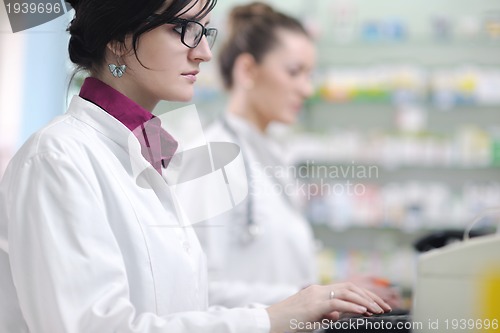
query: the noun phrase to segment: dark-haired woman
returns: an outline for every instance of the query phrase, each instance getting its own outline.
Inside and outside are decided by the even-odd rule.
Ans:
[[[342,312],[377,312],[385,303],[365,290],[346,284],[309,288],[282,302],[265,309],[238,309],[209,311],[204,256],[194,232],[177,219],[175,199],[166,180],[170,160],[179,145],[150,112],[160,100],[186,101],[191,98],[200,64],[211,59],[210,49],[217,31],[207,27],[215,0],[72,0],[75,16],[70,26],[69,56],[75,64],[89,72],[78,96],[73,98],[66,114],[56,119],[29,139],[12,160],[0,185],[0,332],[88,333],[119,332],[282,332],[289,329],[291,318],[301,322],[315,321],[326,315],[336,317]]]
[[[284,149],[267,132],[270,123],[291,124],[295,122],[306,98],[313,93],[311,74],[315,64],[315,46],[309,34],[298,20],[280,12],[261,2],[255,2],[234,7],[229,14],[229,31],[219,54],[219,68],[223,82],[228,91],[228,102],[223,118],[210,127],[205,136],[212,141],[231,141],[241,146],[244,157],[249,186],[249,194],[245,202],[229,212],[204,222],[204,227],[195,228],[207,253],[210,282],[210,303],[227,306],[238,306],[255,302],[270,304],[280,300],[317,281],[315,243],[311,228],[299,208],[298,199],[302,194],[291,169],[282,158]],[[397,307],[400,295],[391,288],[374,283],[371,277],[358,276],[358,281]]]

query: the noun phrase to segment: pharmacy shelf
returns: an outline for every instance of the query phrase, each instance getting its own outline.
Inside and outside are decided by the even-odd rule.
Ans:
[[[476,42],[472,41],[412,42],[403,42],[372,42],[345,44],[324,44],[320,45],[318,55],[318,63],[319,67],[343,66],[361,66],[377,64],[396,64],[400,63],[407,64],[423,65],[427,67],[449,67],[470,64],[489,66],[498,65],[500,57],[500,42],[496,41],[487,42],[483,41]]]
[[[459,189],[465,185],[471,183],[491,183],[500,181],[500,167],[495,167],[483,166],[479,167],[465,166],[417,166],[413,165],[385,166],[373,164],[361,164],[357,163],[326,161],[314,160],[314,166],[309,161],[299,162],[296,163],[297,167],[306,166],[310,169],[307,174],[313,176],[302,181],[311,182],[320,179],[324,181],[339,182],[349,181],[366,184],[382,185],[388,183],[405,183],[416,181],[428,183],[435,182],[447,184],[452,189]],[[353,170],[364,170],[365,175],[370,175],[370,177],[360,179]],[[329,176],[328,175],[330,169],[330,175],[336,176],[342,174],[342,178]],[[335,167],[335,170],[331,170],[331,167]]]
[[[399,112],[397,106],[387,103],[332,103],[320,101],[316,101],[308,104],[307,110],[301,115],[300,124],[304,130],[318,132],[328,132],[336,128],[355,128],[359,130],[375,129],[386,130],[394,129],[396,126],[396,120]],[[482,126],[480,127],[496,125],[500,127],[500,106],[489,106],[471,105],[457,106],[447,110],[440,110],[430,103],[420,103],[419,106],[426,110],[427,123],[426,130],[430,132],[444,132],[449,133],[455,128],[464,124]]]
[[[423,237],[440,230],[453,230],[461,232],[463,229],[423,229],[408,231],[399,228],[383,227],[351,227],[344,229],[336,229],[326,225],[312,225],[313,231],[316,238],[322,246],[318,259],[320,275],[325,282],[329,282],[355,275],[364,274],[389,278],[400,290],[409,308],[419,252],[414,248],[414,244]],[[495,229],[485,228],[477,231],[483,233],[492,233]]]
[[[316,238],[322,246],[318,259],[320,276],[325,283],[347,279],[353,276],[365,275],[389,278],[394,284],[400,288],[404,298],[410,299],[416,260],[418,254],[413,248],[413,243],[420,237],[425,235],[425,231],[406,233],[396,229],[362,228],[351,228],[343,230],[336,230],[324,225],[313,225],[313,231]]]
[[[323,224],[313,224],[313,230],[317,238],[321,241],[324,246],[333,247],[333,248],[354,251],[390,251],[402,247],[411,248],[413,243],[421,237],[433,231],[432,229],[422,229],[409,231],[399,227],[383,226],[350,226],[346,228],[336,228]],[[357,242],[353,243],[351,237],[355,238]]]
[[[414,247],[415,242],[427,235],[444,230],[462,232],[464,228],[452,228],[448,227],[438,228],[421,228],[417,230],[408,230],[400,227],[380,226],[352,226],[340,229],[323,224],[313,224],[312,227],[317,239],[320,241],[323,246],[334,248],[343,251],[375,251],[381,253],[389,253],[403,248],[417,253],[418,252]],[[491,234],[495,232],[495,228],[491,227],[485,227],[475,230],[481,234]],[[357,242],[352,242],[353,237]]]

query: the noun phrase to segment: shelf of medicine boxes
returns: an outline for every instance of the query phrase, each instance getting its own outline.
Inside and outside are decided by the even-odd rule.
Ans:
[[[325,194],[309,198],[306,212],[316,236],[324,246],[320,256],[320,271],[324,281],[348,277],[353,271],[385,276],[401,286],[406,296],[410,296],[416,255],[413,245],[416,240],[434,230],[449,229],[461,229],[469,224],[481,208],[500,199],[500,169],[498,165],[499,151],[481,152],[479,160],[475,159],[476,147],[464,147],[463,138],[483,137],[479,144],[483,149],[493,142],[484,143],[484,130],[498,131],[500,111],[499,105],[438,105],[429,101],[432,87],[424,76],[423,86],[417,86],[417,94],[423,92],[416,101],[416,105],[425,110],[423,131],[416,133],[403,133],[397,129],[402,109],[386,96],[378,100],[359,102],[331,103],[316,99],[302,113],[294,141],[288,142],[295,150],[291,157],[298,166],[314,162],[315,166],[308,166],[309,174],[313,173],[310,169],[325,166],[347,167],[360,166],[366,168],[377,166],[378,176],[356,182],[365,184],[368,193],[365,197],[341,196],[339,200]],[[323,43],[319,45],[318,66],[325,75],[330,69],[357,70],[401,66],[423,72],[469,68],[498,68],[500,61],[500,40],[448,41],[352,43],[344,44]],[[435,156],[425,141],[446,146],[436,149],[438,154],[444,149],[449,151],[446,157]],[[426,189],[435,192],[425,200],[414,192],[426,193]],[[405,152],[415,152],[415,146],[422,148],[417,156],[406,156]],[[390,190],[396,203],[387,204],[387,195]],[[386,142],[385,151],[377,150],[377,144]],[[391,153],[391,145],[404,150]],[[331,139],[336,137],[338,144],[332,144]],[[437,198],[441,199],[436,203],[430,202]]]
[[[472,222],[480,207],[497,204],[500,199],[500,184],[483,186],[478,184],[480,176],[487,180],[500,179],[500,170],[488,170],[488,174],[481,170],[468,169],[467,178],[476,177],[471,185],[452,172],[444,169],[437,173],[433,170],[427,170],[426,175],[427,179],[439,180],[437,184],[424,181],[420,169],[415,176],[410,168],[402,168],[395,177],[392,173],[390,183],[383,186],[384,170],[376,180],[382,183],[376,184],[351,179],[354,186],[362,184],[360,195],[355,194],[360,188],[339,187],[321,187],[321,195],[311,196],[307,202],[306,215],[312,226],[315,237],[322,246],[319,256],[321,281],[345,279],[354,274],[365,274],[387,277],[400,287],[406,299],[410,299],[417,253],[414,247],[415,242],[422,237],[437,230],[462,230]],[[464,182],[461,193],[453,193],[443,181]],[[410,179],[420,178],[418,184]]]
[[[429,118],[428,130],[413,133],[395,130],[394,120],[396,116],[387,104],[336,106],[346,113],[342,116],[332,111],[332,105],[323,104],[329,117],[319,118],[317,112],[313,114],[317,119],[308,119],[311,129],[307,130],[303,119],[296,132],[286,142],[291,148],[289,158],[301,172],[297,175],[307,184],[327,184],[324,191],[338,192],[335,184],[340,184],[340,189],[353,191],[353,186],[360,184],[367,189],[368,195],[324,195],[314,198],[314,193],[307,194],[312,197],[307,206],[311,222],[321,225],[325,224],[336,229],[367,227],[386,230],[393,228],[397,230],[424,231],[446,228],[464,228],[482,208],[496,205],[500,198],[500,138],[482,129],[492,124],[498,125],[498,110],[494,107],[480,107],[473,111],[461,107],[449,112],[439,112]],[[341,219],[332,215],[333,211],[340,211]],[[316,191],[318,187],[306,187]]]
[[[330,132],[332,128],[355,128],[361,130],[374,129],[391,130],[398,126],[398,119],[408,106],[401,106],[388,102],[356,102],[332,103],[316,99],[308,102],[305,109],[300,116],[300,126],[303,130],[318,133]],[[439,108],[431,102],[417,102],[415,106],[422,110],[425,130],[436,134],[442,132],[448,133],[464,125],[469,126],[487,127],[500,126],[500,105],[480,105],[476,104],[453,106],[445,110]]]
[[[330,224],[320,223],[313,223],[312,228],[319,247],[317,258],[320,279],[324,283],[347,279],[356,275],[364,275],[385,277],[400,288],[406,303],[403,307],[409,308],[416,267],[417,258],[419,254],[414,245],[418,240],[437,230],[450,229],[461,230],[465,228],[430,228],[408,229],[391,226],[354,226],[334,227]],[[495,229],[490,222],[477,230],[486,233],[494,233]]]
[[[345,43],[319,42],[318,47],[318,66],[353,66],[370,65],[384,63],[399,63],[403,62],[430,67],[454,66],[467,64],[488,65],[494,66],[500,64],[500,40],[493,40],[481,39],[479,40],[433,40],[390,42],[359,42]]]
[[[371,134],[358,130],[333,130],[331,134],[301,133],[287,139],[287,143],[291,148],[288,158],[295,165],[296,175],[308,190],[307,209],[313,223],[328,224],[336,228],[355,226],[383,228],[390,227],[411,230],[443,228],[463,228],[482,208],[497,206],[500,201],[500,145],[492,145],[483,132],[475,130],[466,131],[455,138],[437,137],[430,134],[399,134],[379,132]]]
[[[322,224],[313,224],[312,227],[318,246],[317,260],[318,266],[318,274],[322,283],[328,283],[345,280],[360,275],[382,277],[388,279],[400,290],[405,301],[402,308],[410,308],[413,279],[415,275],[416,261],[418,254],[413,245],[419,238],[427,235],[429,231],[421,230],[407,232],[398,228],[391,228],[353,227],[341,229]]]
[[[461,175],[480,171],[489,177],[488,170],[498,175],[500,164],[500,106],[480,106],[476,105],[455,107],[446,111],[435,109],[431,104],[415,107],[401,107],[388,103],[329,103],[320,101],[309,104],[300,117],[292,137],[287,140],[292,148],[290,160],[298,162],[309,160],[344,162],[369,163],[378,165],[392,171],[396,170],[414,172],[414,168],[439,172],[439,169],[455,171]],[[404,115],[409,111],[410,115]]]

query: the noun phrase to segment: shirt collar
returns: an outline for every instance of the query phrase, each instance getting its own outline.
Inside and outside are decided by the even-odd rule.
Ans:
[[[161,174],[161,169],[162,165],[166,168],[170,162],[178,147],[178,142],[167,132],[161,126],[161,121],[150,112],[139,105],[118,91],[101,81],[92,77],[85,79],[80,91],[79,96],[97,105],[119,121],[131,131],[137,138],[141,146],[141,152],[144,158]]]

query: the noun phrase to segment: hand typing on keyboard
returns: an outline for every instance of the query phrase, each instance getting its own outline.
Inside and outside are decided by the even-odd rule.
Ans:
[[[385,278],[376,276],[366,275],[360,275],[349,278],[349,281],[376,294],[377,295],[388,304],[390,305],[392,309],[397,309],[401,308],[403,303],[401,294],[399,288],[391,283],[391,281]]]

